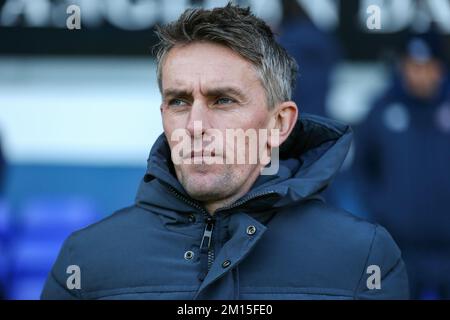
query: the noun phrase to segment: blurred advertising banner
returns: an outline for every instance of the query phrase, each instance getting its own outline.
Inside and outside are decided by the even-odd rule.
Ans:
[[[169,22],[174,19],[185,9],[192,6],[199,6],[209,8],[226,4],[228,0],[173,0],[169,1],[157,0],[0,0],[0,54],[18,54],[119,55],[131,55],[150,54],[152,45],[158,40],[151,31],[156,24]],[[425,32],[434,24],[445,35],[450,35],[450,0],[432,0],[428,1],[412,0],[393,1],[389,0],[291,0],[297,2],[304,12],[307,19],[320,29],[335,33],[340,37],[350,58],[357,59],[370,59],[376,57],[382,44],[386,46],[397,43],[401,34],[412,30]],[[283,7],[290,3],[286,0],[243,0],[234,2],[243,5],[250,5],[256,14],[262,17],[276,29],[283,21]]]

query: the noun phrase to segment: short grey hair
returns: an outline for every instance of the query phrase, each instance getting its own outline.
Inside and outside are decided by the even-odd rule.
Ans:
[[[291,99],[297,76],[298,66],[296,62],[286,51],[282,46],[277,43],[269,26],[261,19],[252,14],[249,7],[245,8],[228,3],[228,5],[210,10],[200,8],[188,9],[175,21],[165,25],[156,27],[156,33],[160,41],[156,46],[157,72],[159,89],[162,90],[162,66],[167,53],[176,45],[188,44],[197,41],[206,41],[225,45],[252,63],[266,92],[268,105],[271,109],[277,104]]]

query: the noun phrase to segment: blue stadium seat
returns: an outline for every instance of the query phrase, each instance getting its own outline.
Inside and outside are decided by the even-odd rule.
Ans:
[[[75,197],[59,198],[52,198],[47,197],[33,199],[26,202],[18,219],[17,232],[11,245],[12,259],[12,277],[11,285],[8,289],[8,299],[38,299],[42,287],[49,272],[65,239],[74,231],[93,223],[98,217],[94,203],[88,199]]]
[[[0,242],[0,299],[8,294],[5,291],[8,285],[9,274],[10,270],[10,261],[7,248],[6,247],[4,243]]]
[[[3,291],[6,289],[8,280],[9,279],[10,265],[8,241],[11,234],[10,213],[9,207],[5,200],[0,199],[0,297],[4,297],[7,293]]]
[[[28,201],[22,209],[22,213],[19,220],[21,232],[28,235],[39,233],[39,237],[48,237],[52,238],[59,237],[67,237],[71,232],[84,227],[91,223],[97,219],[97,214],[94,203],[87,199],[78,197],[58,198],[36,198]]]
[[[42,277],[41,275],[29,275],[31,276],[26,276],[15,279],[14,284],[8,291],[8,299],[13,300],[35,300],[39,299],[42,289],[45,283],[46,277]]]
[[[11,221],[10,210],[9,206],[5,200],[1,199],[0,200],[0,242],[2,241],[6,241],[8,238],[11,232]]]

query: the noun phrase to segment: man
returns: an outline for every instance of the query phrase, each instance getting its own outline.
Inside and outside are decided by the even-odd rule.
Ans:
[[[73,234],[67,239],[48,279],[42,294],[43,299],[328,299],[408,298],[407,277],[399,250],[385,229],[360,220],[343,211],[326,206],[319,195],[337,171],[347,152],[351,139],[350,128],[315,116],[303,116],[299,119],[296,105],[290,98],[297,68],[296,64],[276,42],[268,26],[246,9],[230,5],[212,10],[194,9],[185,11],[178,20],[159,29],[158,76],[162,97],[161,111],[164,131],[153,147],[148,160],[148,169],[139,189],[135,205],[120,211],[100,222]],[[270,154],[272,160],[259,156],[257,162],[250,161],[250,134],[234,149],[228,147],[234,142],[226,139],[227,130],[258,131],[258,147]],[[193,140],[194,150],[180,152],[179,138],[184,133]],[[242,163],[227,160],[243,154],[247,160]],[[72,266],[73,273],[66,273],[68,266]],[[208,150],[212,143],[216,148]]]
[[[390,87],[375,103],[366,121],[362,123],[358,136],[356,152],[357,158],[356,164],[359,169],[360,188],[366,205],[375,220],[387,227],[401,248],[408,267],[412,298],[450,298],[450,218],[448,200],[450,192],[450,90],[443,52],[438,34],[432,31],[421,35],[411,34],[405,42],[399,65],[399,71]]]

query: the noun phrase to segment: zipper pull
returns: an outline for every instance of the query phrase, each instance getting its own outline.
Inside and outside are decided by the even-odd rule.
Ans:
[[[206,224],[203,236],[201,242],[200,247],[200,251],[208,251],[211,245],[212,234],[214,225],[214,220],[212,217],[208,217],[206,220]],[[207,242],[206,250],[204,250],[204,247],[206,240]]]
[[[209,263],[208,256],[211,245],[212,235],[214,224],[214,219],[210,216],[209,215],[206,219],[206,224],[203,236],[201,242],[200,246],[201,262],[201,269],[198,275],[198,280],[203,281],[207,274],[209,269],[208,266]]]

